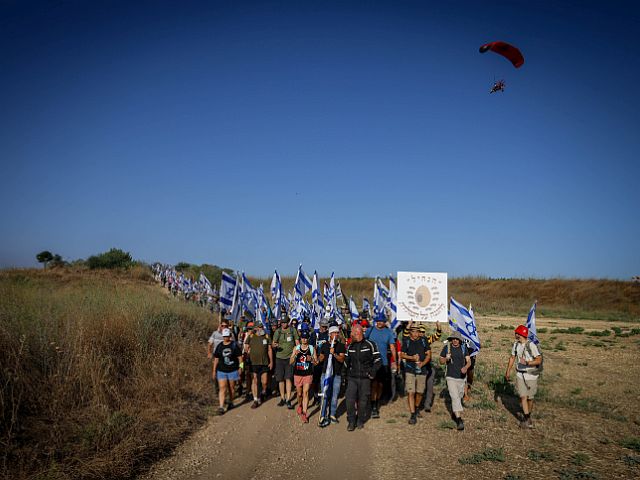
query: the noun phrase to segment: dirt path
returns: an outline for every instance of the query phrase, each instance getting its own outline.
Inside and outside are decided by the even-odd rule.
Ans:
[[[155,465],[142,480],[205,479],[287,479],[302,478],[309,479],[370,478],[369,472],[365,469],[371,454],[366,429],[347,432],[344,417],[340,424],[321,429],[317,427],[317,408],[311,408],[310,424],[303,424],[294,410],[278,407],[273,398],[255,410],[250,409],[250,403],[245,403],[222,416],[212,417],[207,424],[177,449],[171,457]]]

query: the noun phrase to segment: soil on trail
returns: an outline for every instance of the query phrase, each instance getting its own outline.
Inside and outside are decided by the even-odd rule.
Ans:
[[[311,407],[309,423],[304,425],[296,411],[277,406],[277,399],[272,398],[255,410],[250,409],[251,402],[245,402],[221,416],[212,417],[205,426],[193,435],[175,451],[171,457],[155,465],[142,480],[199,480],[220,478],[225,480],[236,479],[311,479],[372,478],[368,469],[371,449],[365,430],[346,432],[346,419],[343,415],[340,424],[321,429],[317,426],[318,406]]]

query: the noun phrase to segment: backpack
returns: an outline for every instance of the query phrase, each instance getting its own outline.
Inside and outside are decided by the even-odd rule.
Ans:
[[[539,346],[537,346],[538,350],[540,354],[541,361],[538,366],[528,366],[525,372],[534,375],[538,375],[542,373],[543,369],[544,359],[543,354]],[[532,353],[531,344],[531,340],[527,339],[524,347],[526,352],[533,358],[535,358]],[[514,344],[515,348],[519,342],[515,342]],[[517,348],[516,351],[517,353]]]
[[[465,357],[470,354],[468,348],[464,342],[461,342],[461,346],[463,354],[463,357]],[[447,355],[449,352],[449,345],[446,346],[447,350]]]

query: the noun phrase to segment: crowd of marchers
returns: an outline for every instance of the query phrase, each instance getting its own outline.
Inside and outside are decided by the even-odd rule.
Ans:
[[[422,416],[431,412],[434,400],[435,361],[442,366],[450,400],[450,412],[458,430],[464,430],[463,412],[465,403],[469,403],[474,377],[474,367],[479,352],[474,352],[473,345],[455,331],[444,338],[440,324],[436,322],[434,331],[428,332],[424,322],[402,322],[393,330],[383,312],[378,312],[370,319],[367,311],[363,311],[359,318],[350,320],[350,311],[345,305],[336,319],[328,306],[316,332],[307,316],[299,320],[282,311],[276,318],[271,311],[263,312],[268,321],[269,332],[244,311],[236,322],[225,309],[212,309],[218,318],[218,326],[208,340],[208,358],[212,360],[212,375],[219,403],[218,412],[224,414],[240,401],[250,401],[252,410],[258,408],[269,399],[276,401],[278,406],[296,411],[303,423],[308,423],[310,408],[319,406],[318,425],[322,428],[339,423],[338,400],[343,397],[346,409],[347,431],[363,428],[368,419],[378,419],[383,405],[402,396],[406,397],[410,425],[416,425]],[[505,375],[507,381],[511,381],[511,373],[515,369],[515,385],[521,404],[520,427],[532,428],[531,414],[543,358],[536,344],[530,341],[527,327],[520,325],[514,331],[515,338],[508,359]],[[159,278],[163,285],[173,292],[177,282]],[[184,299],[194,301],[205,295],[195,295]],[[440,340],[444,344],[436,350],[436,345]],[[207,301],[203,306],[207,307],[214,302]]]

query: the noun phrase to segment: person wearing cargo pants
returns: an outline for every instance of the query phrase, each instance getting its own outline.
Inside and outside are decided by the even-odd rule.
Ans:
[[[345,362],[348,380],[345,396],[348,422],[347,431],[353,431],[356,427],[363,428],[368,415],[371,386],[371,381],[375,376],[381,364],[380,355],[374,343],[364,339],[363,330],[360,325],[354,325],[351,333],[352,341],[347,349]]]

